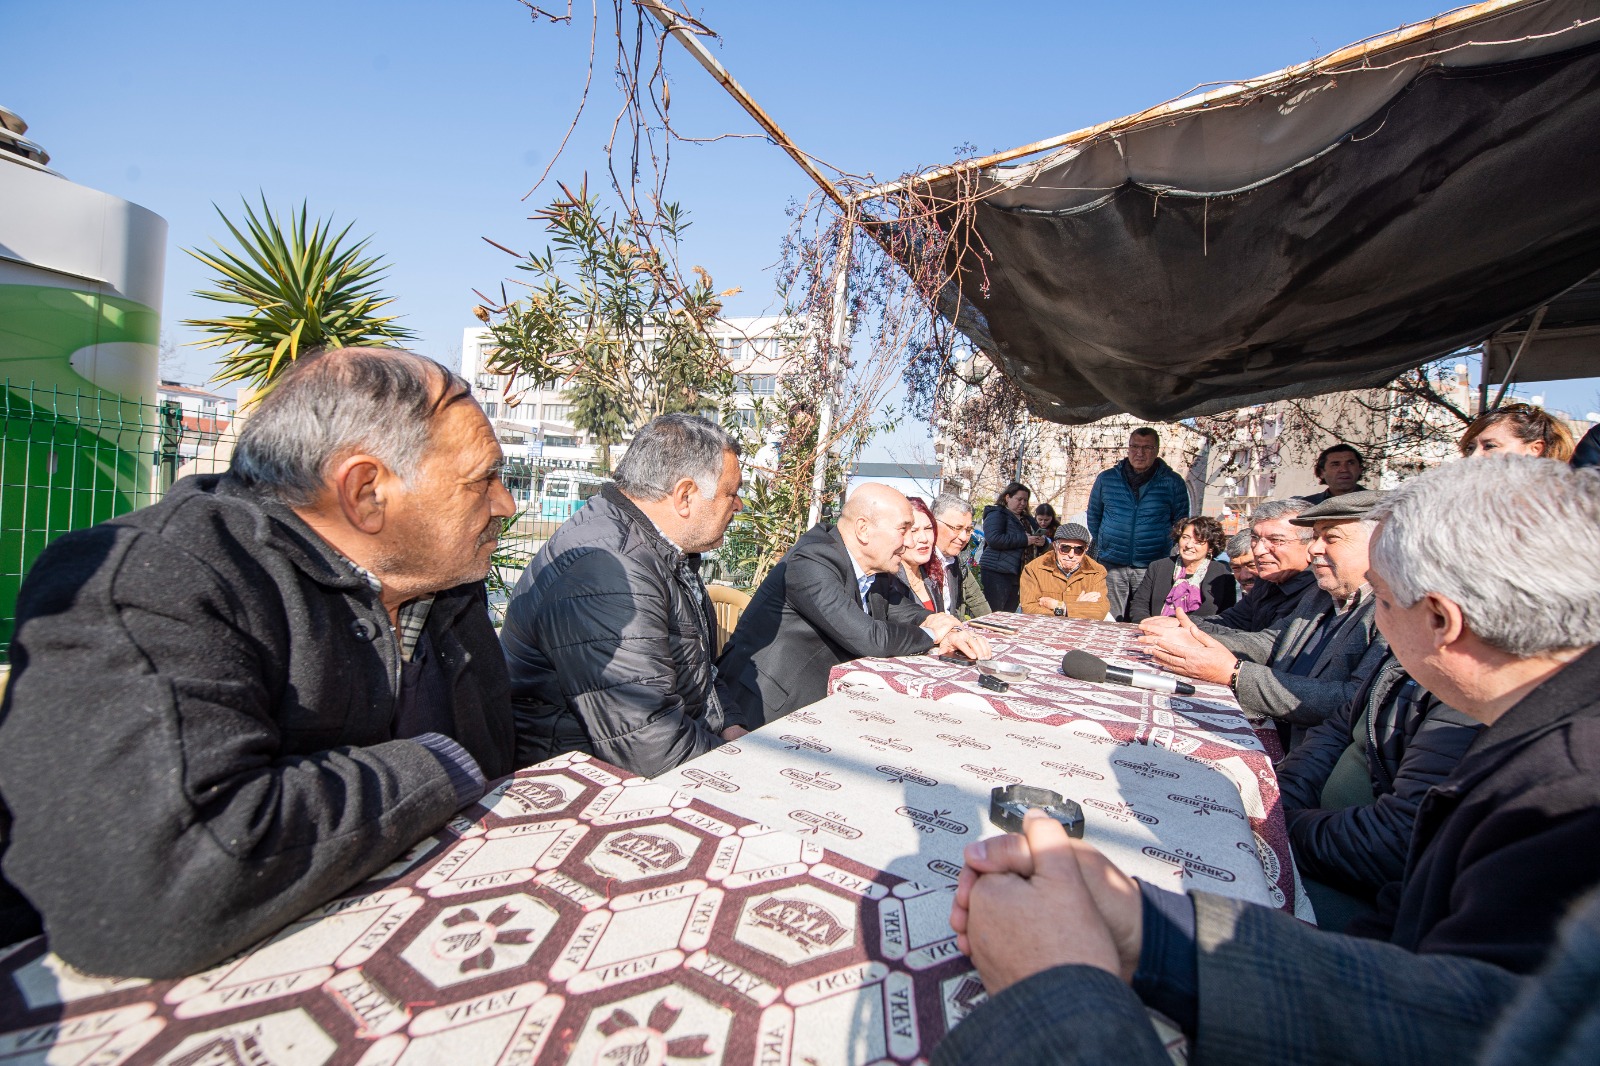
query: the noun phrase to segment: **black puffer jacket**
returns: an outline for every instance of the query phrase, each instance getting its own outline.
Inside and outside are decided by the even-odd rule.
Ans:
[[[1387,883],[1401,879],[1417,810],[1426,791],[1450,775],[1483,725],[1445,705],[1410,679],[1391,652],[1356,698],[1306,735],[1278,767],[1278,780],[1296,863],[1305,875],[1369,900]],[[1320,795],[1339,760],[1352,745],[1363,755],[1374,798],[1370,805],[1321,810]]]
[[[659,534],[652,521],[611,484],[560,527],[530,564],[516,586],[502,632],[517,727],[518,764],[528,765],[567,751],[585,752],[646,777],[653,777],[720,745],[725,713],[713,665],[714,620],[698,572],[699,556],[686,556]]]
[[[997,505],[989,505],[984,509],[983,522],[984,543],[980,564],[980,569],[998,573],[1020,575],[1025,560],[1028,538],[1033,532],[1031,515],[1026,521],[1007,508]]]

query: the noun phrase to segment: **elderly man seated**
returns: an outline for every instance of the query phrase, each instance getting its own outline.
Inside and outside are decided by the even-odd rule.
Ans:
[[[520,577],[508,607],[502,634],[518,728],[518,759],[524,766],[569,751],[584,751],[641,776],[654,777],[743,733],[726,716],[722,689],[714,668],[716,629],[711,605],[699,574],[700,554],[718,547],[740,505],[739,445],[719,427],[698,416],[678,413],[658,417],[639,430],[609,484],[557,530]]]
[[[1257,584],[1258,576],[1252,550],[1252,534],[1247,529],[1230,537],[1227,542],[1228,562],[1237,587],[1237,600],[1242,600]]]
[[[960,947],[974,958],[991,998],[962,1023],[934,1056],[939,1064],[1057,1061],[1093,1063],[1096,1050],[1115,1049],[1116,1062],[1166,1062],[1127,985],[1188,1032],[1197,1062],[1452,1063],[1466,1061],[1579,1063],[1596,1058],[1600,860],[1600,627],[1600,477],[1534,458],[1508,457],[1442,466],[1407,483],[1376,507],[1371,579],[1379,626],[1404,669],[1430,692],[1486,727],[1453,772],[1422,799],[1402,880],[1384,889],[1378,923],[1356,927],[1389,943],[1319,932],[1282,913],[1196,891],[1183,897],[1127,878],[1085,841],[1070,840],[1050,818],[1030,814],[1024,832],[970,845],[951,917]],[[1485,1046],[1489,1025],[1524,990],[1518,1024]],[[1555,959],[1559,925],[1577,904],[1583,908]],[[1521,988],[1513,975],[1534,973],[1549,962],[1546,976]]]
[[[1410,678],[1390,651],[1351,702],[1313,729],[1277,768],[1278,785],[1296,862],[1321,927],[1339,930],[1369,910],[1379,891],[1402,876],[1417,809],[1429,790],[1449,777],[1481,729],[1481,724],[1449,707]]]
[[[227,474],[185,478],[153,506],[59,538],[35,562],[20,595],[11,680],[0,715],[0,797],[10,816],[4,875],[39,911],[55,952],[93,974],[169,977],[192,973],[246,947],[371,875],[481,795],[486,780],[512,771],[514,738],[506,672],[487,611],[483,580],[513,500],[500,480],[502,455],[491,426],[461,379],[431,360],[395,351],[349,348],[299,360],[248,416]]]
[[[1246,711],[1275,718],[1291,730],[1285,746],[1296,744],[1305,732],[1348,703],[1375,669],[1385,649],[1374,641],[1374,600],[1366,579],[1371,524],[1366,515],[1384,497],[1381,492],[1363,491],[1339,496],[1298,513],[1289,523],[1312,528],[1311,563],[1319,589],[1285,620],[1254,634],[1225,629],[1204,630],[1179,612],[1178,625],[1149,629],[1143,639],[1159,664],[1186,677],[1230,686]]]
[[[742,710],[745,728],[755,728],[825,697],[831,667],[856,658],[920,654],[935,648],[987,659],[990,647],[981,636],[958,627],[958,620],[948,612],[930,613],[887,576],[898,573],[914,522],[911,505],[903,494],[885,484],[869,483],[858,486],[843,506],[837,526],[821,522],[805,534],[765,579],[745,610],[718,663],[730,697]]]
[[[1309,546],[1312,534],[1310,528],[1292,525],[1292,520],[1310,505],[1298,498],[1265,502],[1250,516],[1250,529],[1245,545],[1251,564],[1252,587],[1244,588],[1242,598],[1232,606],[1200,623],[1206,630],[1228,629],[1244,632],[1258,632],[1293,614],[1303,599],[1316,592],[1316,578],[1310,567]],[[1172,624],[1170,619],[1152,618],[1144,628],[1149,629]],[[1238,565],[1235,561],[1235,578],[1239,578]]]
[[[1087,555],[1092,539],[1087,528],[1077,523],[1067,523],[1059,527],[1053,538],[1050,550],[1025,566],[1021,576],[1020,610],[1022,614],[1058,616],[1076,619],[1099,620],[1106,618],[1110,611],[1106,582],[1106,569]]]

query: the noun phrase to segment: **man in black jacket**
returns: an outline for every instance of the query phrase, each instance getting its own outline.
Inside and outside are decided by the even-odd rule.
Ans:
[[[859,486],[844,504],[837,527],[822,523],[809,530],[765,579],[742,616],[718,664],[748,728],[755,728],[825,697],[831,667],[858,658],[921,654],[935,648],[987,659],[990,647],[980,635],[964,630],[950,613],[929,613],[887,576],[899,570],[914,516],[906,497],[889,486],[870,483]]]
[[[1286,932],[1292,923],[1247,904],[1222,905],[1199,893],[1181,897],[1126,878],[1085,842],[1071,840],[1048,820],[1033,815],[1026,833],[970,845],[951,917],[961,948],[971,954],[995,1002],[987,1017],[1005,1024],[1030,978],[1047,974],[1077,977],[1086,965],[1131,983],[1143,999],[1200,1037],[1206,1061],[1423,1061],[1435,1042],[1480,1020],[1513,986],[1498,973],[1531,974],[1547,962],[1562,919],[1600,880],[1600,636],[1600,477],[1540,458],[1511,456],[1442,466],[1400,487],[1377,508],[1370,574],[1381,628],[1400,663],[1417,682],[1486,727],[1447,780],[1429,790],[1420,805],[1402,880],[1383,890],[1379,922],[1363,929],[1390,941],[1367,949],[1334,933],[1311,938],[1253,936],[1270,922]],[[1547,1016],[1587,1006],[1569,967],[1567,987],[1554,992]],[[1593,987],[1593,896],[1576,949],[1592,963],[1581,977]],[[1482,1039],[1478,1035],[1441,1059],[1459,1061]],[[1524,1061],[1553,1061],[1555,1048]],[[1263,991],[1276,1009],[1259,1010]]]
[[[1380,665],[1353,700],[1315,729],[1277,766],[1278,783],[1295,859],[1322,928],[1342,929],[1350,916],[1369,908],[1379,891],[1403,875],[1417,807],[1426,793],[1450,775],[1483,725],[1447,706],[1408,677],[1391,652],[1386,652]]]
[[[249,415],[227,475],[184,478],[156,505],[59,539],[36,561],[19,598],[12,679],[0,711],[0,815],[10,812],[4,875],[40,912],[53,949],[73,965],[96,974],[174,977],[194,972],[248,946],[372,875],[481,795],[486,781],[515,769],[507,680],[487,611],[483,579],[512,501],[500,478],[502,455],[490,424],[461,380],[433,361],[394,351],[350,349],[301,358]]]
[[[1317,578],[1310,568],[1311,529],[1291,524],[1291,520],[1311,505],[1297,498],[1264,502],[1250,517],[1251,552],[1257,579],[1253,588],[1235,604],[1200,623],[1207,630],[1229,629],[1244,632],[1259,632],[1294,613],[1305,596],[1313,593]],[[1157,616],[1140,623],[1148,631],[1176,624],[1175,619]]]
[[[502,632],[517,723],[519,764],[528,765],[567,751],[584,751],[647,778],[656,776],[744,732],[725,712],[723,693],[713,666],[716,626],[698,569],[701,553],[719,546],[740,504],[739,444],[720,428],[702,417],[671,413],[641,428],[615,472],[615,479],[557,530],[518,580]]]

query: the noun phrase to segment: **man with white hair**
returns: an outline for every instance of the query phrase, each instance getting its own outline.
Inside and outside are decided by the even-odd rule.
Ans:
[[[529,565],[515,587],[502,632],[517,723],[519,764],[528,765],[568,751],[585,752],[644,777],[655,777],[742,734],[736,715],[730,715],[714,666],[716,623],[699,571],[700,554],[719,546],[740,505],[739,443],[708,419],[688,414],[666,414],[638,431],[608,485],[560,527]]]
[[[935,546],[938,562],[945,570],[943,609],[957,618],[975,618],[992,613],[983,591],[980,580],[961,557],[970,542],[974,533],[973,508],[970,501],[954,493],[946,492],[936,497],[930,509],[934,515],[936,539]]]
[[[1085,841],[1071,840],[1049,819],[1031,815],[1021,834],[971,844],[951,915],[960,947],[974,958],[990,996],[936,1053],[935,1063],[1022,1063],[1045,1047],[1123,1047],[1123,1062],[1165,1062],[1127,987],[1185,1028],[1201,1061],[1358,1063],[1490,1061],[1578,1063],[1595,1057],[1596,940],[1600,927],[1600,676],[1600,476],[1536,458],[1509,456],[1440,467],[1402,486],[1376,507],[1371,577],[1380,628],[1407,673],[1485,728],[1458,765],[1422,802],[1403,877],[1382,894],[1380,921],[1366,929],[1389,944],[1312,930],[1284,913],[1196,891],[1182,897],[1126,877]],[[1581,901],[1582,909],[1557,957],[1549,959],[1561,920]],[[1484,1040],[1494,1017],[1516,998],[1527,1008],[1511,1012],[1493,1043]],[[1549,961],[1544,976],[1521,987],[1513,975],[1534,973]]]
[[[974,658],[988,658],[990,648],[982,636],[963,628],[949,612],[929,613],[886,575],[897,574],[915,520],[906,496],[885,484],[869,483],[858,486],[843,505],[837,526],[823,522],[809,530],[767,576],[745,610],[718,664],[728,683],[730,697],[742,708],[746,728],[755,728],[825,697],[831,667],[858,658],[956,651]]]
[[[345,349],[302,358],[280,377],[245,422],[228,474],[185,477],[157,504],[60,538],[36,561],[19,598],[13,676],[0,712],[0,830],[6,830],[5,876],[39,909],[54,952],[83,970],[106,976],[183,977],[251,945],[370,876],[481,796],[485,781],[516,769],[506,674],[488,615],[483,581],[513,500],[500,478],[503,459],[491,425],[461,379],[430,359],[386,349]]]

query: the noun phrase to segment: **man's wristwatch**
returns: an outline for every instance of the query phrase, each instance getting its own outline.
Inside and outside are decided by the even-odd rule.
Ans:
[[[1054,615],[1058,617],[1064,617],[1066,613],[1066,609],[1064,604],[1059,604],[1053,609]]]

